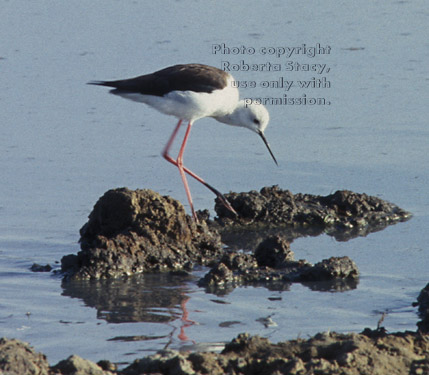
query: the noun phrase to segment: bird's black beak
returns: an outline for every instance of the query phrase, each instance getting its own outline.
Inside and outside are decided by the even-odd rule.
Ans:
[[[276,165],[278,165],[278,163],[275,157],[263,132],[262,131],[258,131],[258,133],[262,139],[266,146]]]

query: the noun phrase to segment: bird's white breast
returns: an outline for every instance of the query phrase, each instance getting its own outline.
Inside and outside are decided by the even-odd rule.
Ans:
[[[117,94],[127,99],[147,104],[161,112],[170,115],[189,121],[193,121],[205,117],[213,117],[222,116],[232,112],[236,108],[239,98],[239,93],[237,88],[233,87],[231,83],[233,79],[230,75],[227,86],[220,90],[215,90],[210,93],[187,91],[180,91],[176,90],[168,93],[163,96],[156,96],[125,92]]]

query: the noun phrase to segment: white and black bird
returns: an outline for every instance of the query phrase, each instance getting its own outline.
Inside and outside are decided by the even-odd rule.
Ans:
[[[192,125],[196,120],[206,117],[211,117],[220,122],[230,125],[243,127],[252,130],[261,137],[276,164],[277,162],[264,135],[264,131],[269,123],[269,113],[263,105],[245,105],[244,101],[239,99],[239,91],[233,84],[234,79],[231,74],[214,67],[200,64],[182,64],[165,68],[156,72],[128,79],[112,81],[93,81],[88,84],[112,87],[111,93],[137,102],[145,103],[163,113],[177,117],[179,121],[162,153],[163,157],[179,169],[194,219],[198,221],[194,208],[185,173],[188,174],[203,184],[218,196],[218,197],[228,209],[235,213],[232,207],[221,193],[183,165],[183,155]],[[185,135],[177,158],[173,159],[168,153],[183,121],[188,123]]]

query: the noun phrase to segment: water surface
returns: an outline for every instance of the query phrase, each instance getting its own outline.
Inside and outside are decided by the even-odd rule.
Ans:
[[[416,311],[411,305],[428,281],[429,204],[427,189],[429,183],[428,128],[428,43],[425,31],[429,16],[423,2],[406,2],[351,4],[332,1],[262,3],[255,1],[215,2],[179,1],[170,3],[168,7],[146,1],[36,2],[3,0],[0,9],[2,43],[0,49],[0,69],[2,80],[0,122],[0,334],[30,342],[53,363],[74,353],[95,361],[104,358],[123,363],[160,349],[227,341],[244,331],[276,341],[311,335],[320,331],[358,332],[367,326],[375,328],[383,312],[388,312],[383,324],[388,331],[415,329]],[[362,275],[356,288],[342,292],[325,291],[295,283],[280,291],[245,286],[222,296],[208,294],[195,283],[206,270],[198,270],[193,278],[148,275],[128,281],[63,285],[59,276],[28,271],[33,262],[57,265],[62,256],[79,251],[78,232],[98,198],[107,190],[116,187],[149,188],[187,202],[177,171],[159,155],[176,121],[149,108],[108,95],[105,89],[85,85],[86,81],[131,77],[177,63],[198,62],[218,66],[224,61],[278,62],[278,58],[262,56],[224,56],[212,53],[212,45],[223,43],[232,46],[271,46],[330,45],[331,54],[312,58],[296,56],[288,60],[329,65],[331,88],[304,90],[242,89],[242,97],[322,95],[332,101],[330,106],[269,105],[271,121],[266,133],[280,166],[276,168],[260,139],[250,132],[203,118],[194,126],[184,160],[188,166],[222,191],[246,191],[276,184],[295,193],[329,194],[340,188],[376,195],[414,213],[412,220],[348,242],[337,242],[329,236],[300,238],[291,245],[296,257],[315,262],[327,257],[348,255],[356,262]],[[242,80],[311,79],[309,72],[235,72],[235,78]],[[190,181],[196,208],[213,208],[213,195],[203,187]],[[277,325],[266,327],[259,319],[270,316]],[[181,320],[185,312],[195,324]]]

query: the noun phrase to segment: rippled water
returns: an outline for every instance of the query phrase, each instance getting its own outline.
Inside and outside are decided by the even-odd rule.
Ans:
[[[276,341],[310,335],[323,330],[360,331],[365,327],[375,327],[383,312],[388,312],[383,324],[389,331],[415,329],[416,311],[411,304],[428,281],[428,169],[428,43],[425,31],[429,15],[422,2],[401,1],[383,4],[342,4],[332,1],[307,3],[271,1],[269,6],[255,1],[224,2],[176,1],[167,8],[146,1],[36,2],[2,0],[0,62],[2,89],[0,93],[0,310],[0,335],[27,340],[54,363],[73,353],[95,361],[104,358],[123,363],[165,347],[212,348],[244,331]],[[276,57],[212,54],[212,45],[224,43],[230,46],[268,47],[272,46],[331,45],[331,54],[317,57],[292,56],[291,61],[329,65],[331,88],[299,89],[242,89],[243,97],[322,95],[332,103],[328,106],[269,105],[271,122],[266,134],[280,165],[276,168],[259,139],[249,132],[204,119],[194,126],[186,153],[186,164],[222,191],[245,191],[275,184],[295,192],[327,194],[342,188],[378,196],[414,213],[413,219],[370,235],[339,243],[328,236],[299,238],[291,245],[296,257],[315,262],[331,256],[350,256],[362,272],[357,287],[342,292],[324,291],[314,285],[291,284],[278,291],[260,287],[242,287],[220,296],[207,293],[195,284],[206,270],[196,270],[194,277],[146,275],[128,280],[63,284],[60,277],[47,273],[34,273],[28,270],[34,262],[56,266],[63,255],[78,252],[79,231],[99,196],[113,187],[150,188],[187,202],[178,173],[159,156],[176,120],[145,107],[110,95],[103,89],[84,85],[94,79],[118,79],[145,73],[176,63],[199,62],[221,67],[222,61],[279,62]],[[308,72],[235,72],[239,80],[276,81],[280,76],[290,80],[312,79]],[[213,196],[207,189],[190,182],[197,209],[213,207]],[[269,317],[275,324],[266,326],[261,318]]]

